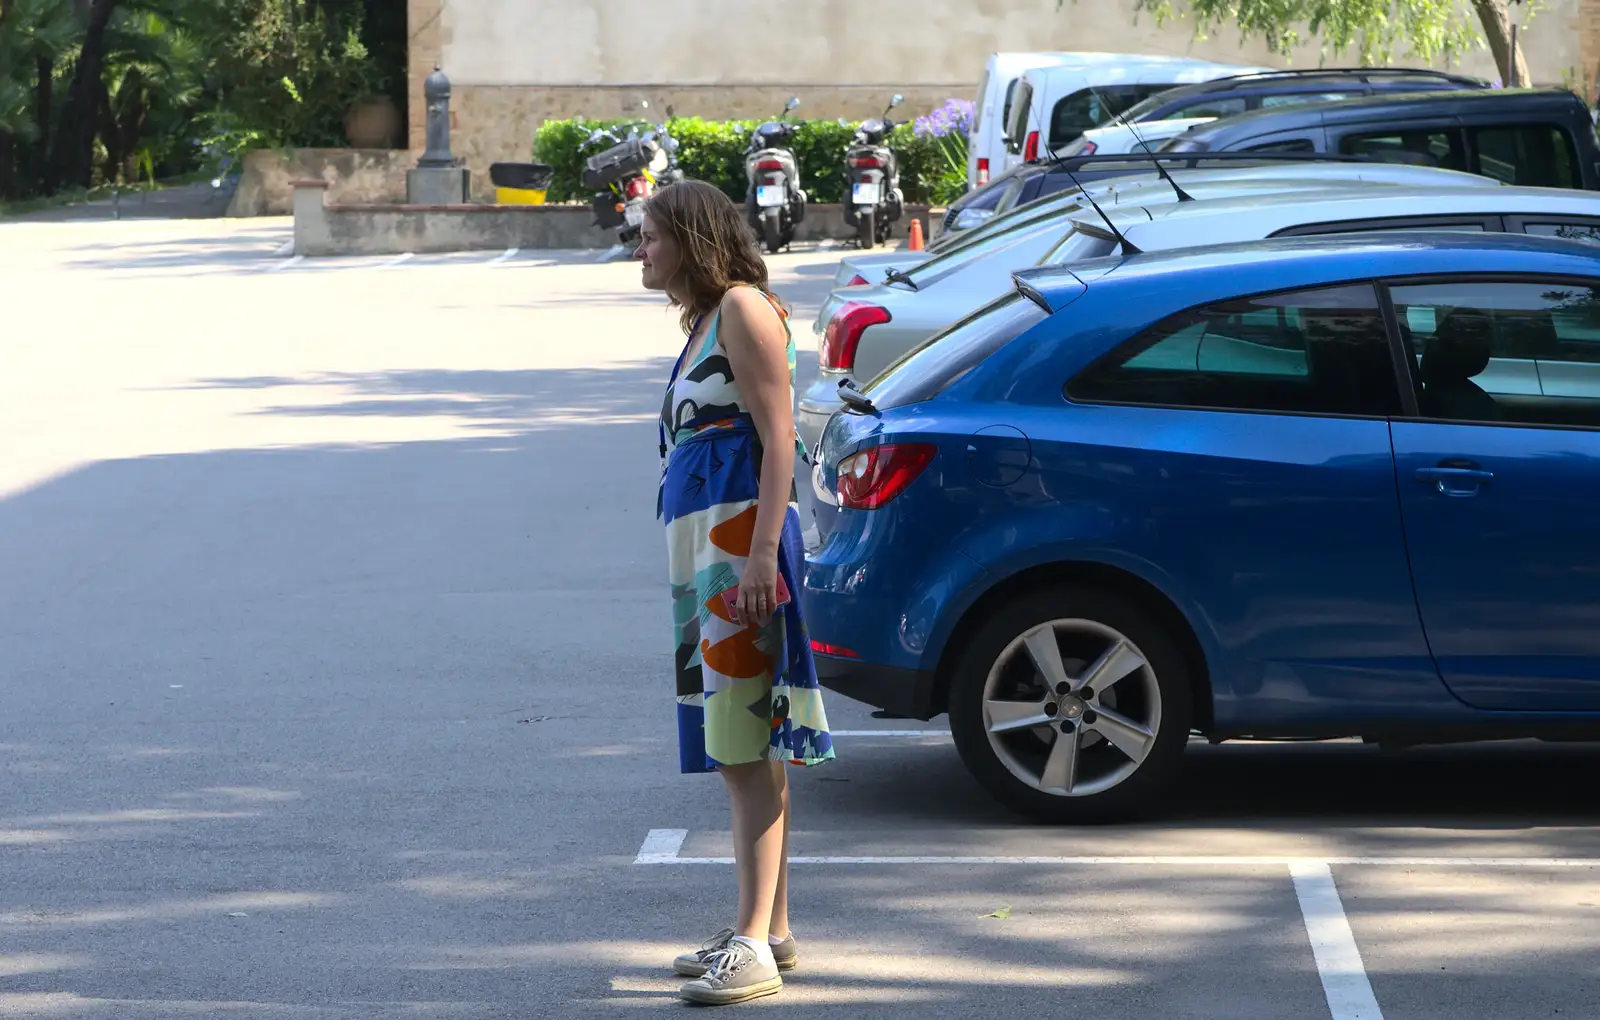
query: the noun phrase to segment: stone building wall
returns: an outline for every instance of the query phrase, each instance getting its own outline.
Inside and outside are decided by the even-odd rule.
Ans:
[[[452,149],[473,169],[475,195],[488,196],[487,164],[529,158],[534,130],[543,120],[581,115],[598,119],[641,115],[645,101],[653,118],[668,111],[716,119],[773,115],[791,93],[801,96],[805,117],[858,119],[878,113],[892,92],[903,92],[910,114],[926,112],[949,96],[973,97],[988,53],[1003,50],[1094,50],[1190,56],[1230,63],[1283,66],[1257,42],[1242,42],[1229,32],[1197,40],[1188,21],[1159,26],[1147,15],[1135,16],[1133,0],[889,0],[865,5],[849,0],[791,0],[773,6],[753,0],[407,0],[410,30],[410,145],[421,149],[425,109],[421,81],[439,64],[454,84]],[[1537,83],[1588,82],[1591,100],[1600,54],[1600,0],[1549,0],[1522,38]],[[1459,69],[1494,79],[1496,70],[1486,50],[1468,55]],[[1317,66],[1317,50],[1308,47],[1297,54],[1292,66]]]

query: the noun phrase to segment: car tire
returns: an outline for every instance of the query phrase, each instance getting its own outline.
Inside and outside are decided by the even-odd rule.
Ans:
[[[1149,813],[1176,778],[1189,735],[1192,706],[1189,668],[1172,635],[1148,613],[1120,594],[1086,587],[1063,587],[1032,592],[1007,602],[983,620],[958,652],[951,679],[949,712],[955,745],[967,768],[996,799],[1024,815],[1052,824],[1094,823],[1121,820]],[[1042,668],[1037,663],[1054,647],[1060,659]]]

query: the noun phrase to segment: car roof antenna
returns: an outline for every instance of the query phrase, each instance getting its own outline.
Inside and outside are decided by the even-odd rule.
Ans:
[[[1146,154],[1151,157],[1153,166],[1160,178],[1172,187],[1179,202],[1195,201],[1193,196],[1184,191],[1165,168],[1155,150],[1150,145],[1133,122],[1126,119],[1122,112],[1113,114],[1114,120],[1126,126],[1133,134]],[[1090,92],[1108,109],[1113,108],[1093,85],[1089,85]]]
[[[1047,150],[1056,167],[1065,173],[1083,195],[1120,245],[1125,255],[1142,254],[1142,250],[1127,239],[1098,204],[1064,161],[1054,150]]]

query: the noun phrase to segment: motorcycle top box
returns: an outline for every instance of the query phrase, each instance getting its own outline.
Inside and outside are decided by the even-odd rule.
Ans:
[[[624,178],[642,172],[658,161],[664,162],[665,153],[655,141],[647,139],[634,139],[625,141],[588,158],[581,179],[583,186],[592,189],[600,189]]]

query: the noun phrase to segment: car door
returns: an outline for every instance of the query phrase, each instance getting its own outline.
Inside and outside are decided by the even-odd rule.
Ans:
[[[1097,405],[1092,415],[1072,415],[1070,430],[1047,442],[1048,427],[1028,428],[1043,479],[1063,493],[1120,480],[1140,537],[1127,548],[1184,581],[1183,598],[1203,606],[1220,647],[1217,719],[1229,726],[1280,725],[1287,719],[1356,717],[1388,704],[1447,699],[1422,634],[1405,555],[1388,424],[1402,405],[1393,356],[1373,286],[1353,284],[1240,299],[1179,313],[1129,340],[1072,378],[1065,391],[1072,403]]]
[[[1418,606],[1440,675],[1457,697],[1477,708],[1534,711],[1600,710],[1600,285],[1600,280],[1454,278],[1389,286],[1399,331],[1412,349],[1418,415],[1391,423],[1402,510]]]

